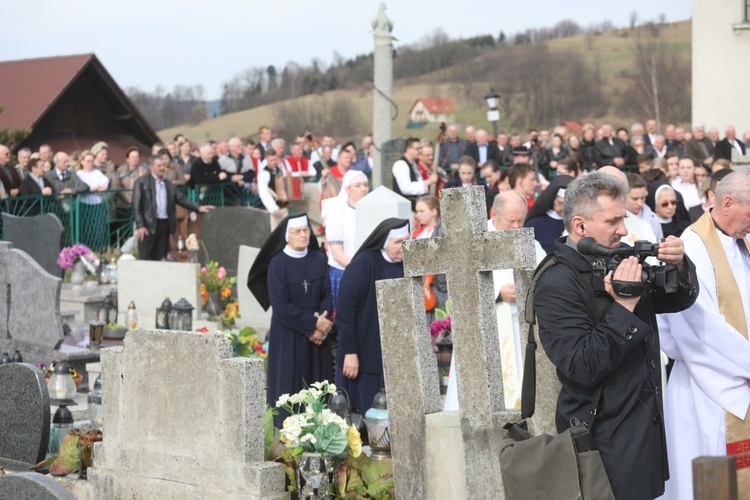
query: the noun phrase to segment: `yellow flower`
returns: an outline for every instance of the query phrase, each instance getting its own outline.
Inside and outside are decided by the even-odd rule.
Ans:
[[[362,451],[362,442],[360,434],[358,430],[352,425],[349,429],[347,433],[347,439],[351,454],[355,458],[359,457]]]

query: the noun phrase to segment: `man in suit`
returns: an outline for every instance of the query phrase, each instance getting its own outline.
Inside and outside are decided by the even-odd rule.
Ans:
[[[487,160],[492,160],[499,164],[501,163],[501,157],[500,152],[496,143],[488,141],[488,135],[486,131],[481,129],[476,132],[476,143],[469,143],[466,147],[464,154],[472,157],[477,164],[478,168],[481,168]]]
[[[685,144],[685,154],[694,158],[710,168],[711,164],[713,163],[715,151],[711,140],[705,136],[705,127],[701,124],[696,124],[693,129],[693,137]]]
[[[642,135],[644,136],[644,141],[646,145],[654,145],[654,143],[658,134],[656,120],[652,119],[646,120],[646,133]]]
[[[601,158],[601,165],[605,166],[609,165],[621,168],[625,165],[626,144],[620,139],[612,134],[612,128],[611,124],[605,124],[601,126],[602,139],[596,142],[595,147],[599,153]]]
[[[648,145],[646,145],[645,150],[646,153],[653,153],[655,157],[661,158],[665,158],[667,153],[669,150],[666,144],[666,138],[662,135],[656,135],[652,143]]]
[[[261,159],[265,159],[265,153],[271,146],[271,142],[272,132],[270,128],[266,126],[261,126],[258,131],[259,137],[259,144],[261,147]]]
[[[735,128],[731,125],[729,125],[726,130],[724,139],[718,142],[715,152],[716,159],[724,159],[728,161],[732,161],[732,149],[736,149],[739,154],[744,155],[746,150],[745,144],[738,140],[737,141]]]
[[[139,260],[161,260],[166,258],[169,248],[169,235],[175,233],[177,227],[176,218],[176,203],[192,211],[204,213],[215,207],[208,205],[200,206],[191,201],[175,188],[171,181],[163,177],[167,165],[161,155],[152,155],[149,159],[149,166],[150,174],[141,176],[133,184],[132,211],[137,232],[139,256]]]
[[[459,134],[458,125],[452,124],[447,127],[447,137],[443,142],[440,147],[438,163],[440,167],[453,171],[457,169],[459,158],[465,153],[463,153],[468,143],[464,140],[459,138]]]
[[[48,172],[44,174],[44,178],[48,180],[52,187],[55,194],[79,194],[87,192],[90,190],[89,186],[79,179],[75,171],[69,169],[70,161],[68,155],[64,152],[59,152],[54,155],[53,160],[55,167]]]

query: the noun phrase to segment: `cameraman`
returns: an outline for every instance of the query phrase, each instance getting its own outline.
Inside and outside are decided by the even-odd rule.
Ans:
[[[655,314],[681,311],[691,306],[697,297],[697,280],[694,266],[685,255],[682,241],[671,236],[659,246],[658,259],[679,268],[679,287],[676,293],[651,293],[629,298],[618,296],[612,288],[612,280],[641,282],[642,266],[636,256],[625,258],[615,271],[604,276],[605,292],[594,298],[600,321],[596,327],[589,313],[589,292],[583,288],[574,272],[563,264],[554,265],[541,276],[534,298],[538,320],[540,340],[547,355],[555,366],[562,386],[558,401],[556,419],[558,433],[568,428],[573,417],[591,423],[591,407],[594,390],[601,384],[602,390],[593,433],[616,499],[651,499],[662,495],[668,472],[662,409],[659,343]],[[580,274],[584,282],[593,285],[592,262],[599,257],[583,255],[577,251],[578,240],[590,236],[600,245],[609,248],[627,247],[619,241],[627,235],[625,202],[628,186],[618,178],[602,173],[592,173],[570,183],[566,191],[563,209],[563,219],[569,235],[555,242],[553,254],[571,264]]]

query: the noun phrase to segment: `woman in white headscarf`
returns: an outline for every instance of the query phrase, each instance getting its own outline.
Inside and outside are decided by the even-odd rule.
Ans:
[[[369,185],[366,175],[359,171],[350,171],[345,174],[339,195],[327,208],[328,215],[325,232],[328,245],[328,262],[330,267],[329,274],[331,283],[333,307],[335,311],[339,285],[344,270],[351,260],[355,252],[355,208],[357,203],[369,193]]]

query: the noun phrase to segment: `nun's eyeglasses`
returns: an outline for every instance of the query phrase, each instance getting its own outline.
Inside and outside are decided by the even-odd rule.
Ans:
[[[306,227],[302,227],[300,228],[294,229],[289,231],[290,236],[291,235],[296,236],[304,234],[308,234],[310,233],[310,229]]]

